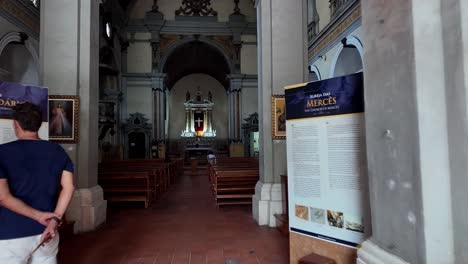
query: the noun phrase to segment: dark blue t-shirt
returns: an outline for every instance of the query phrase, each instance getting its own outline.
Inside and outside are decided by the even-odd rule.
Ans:
[[[53,212],[56,206],[60,184],[61,176],[64,170],[73,172],[73,165],[69,157],[60,145],[41,140],[18,140],[4,145],[0,145],[0,179],[7,179],[10,192],[15,197],[21,200],[28,205],[38,210],[48,212]],[[21,215],[15,213],[6,208],[0,206],[0,240],[19,238],[41,234],[46,228],[36,221]]]

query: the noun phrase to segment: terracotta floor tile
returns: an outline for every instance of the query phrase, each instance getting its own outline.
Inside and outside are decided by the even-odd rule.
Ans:
[[[206,174],[206,169],[199,170],[199,175],[191,176],[189,170],[182,176],[148,209],[143,208],[137,203],[128,205],[124,204],[117,206],[110,204],[106,223],[103,227],[96,231],[78,235],[62,242],[60,246],[59,264],[90,263],[104,264],[109,263],[134,263],[173,264],[188,263],[191,259],[191,264],[224,264],[226,258],[240,259],[242,264],[259,263],[272,264],[279,263],[283,264],[288,263],[288,241],[276,229],[265,227],[259,227],[252,218],[250,207],[234,207],[216,208],[215,203]]]

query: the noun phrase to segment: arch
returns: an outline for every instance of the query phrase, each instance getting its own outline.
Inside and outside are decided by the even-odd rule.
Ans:
[[[317,80],[322,80],[322,77],[320,71],[316,65],[310,65],[309,68],[309,73],[315,73],[317,77]]]
[[[9,43],[20,43],[24,45],[27,49],[32,57],[36,67],[39,69],[39,57],[34,45],[31,41],[26,33],[18,32],[10,32],[6,34],[0,39],[0,56]]]
[[[25,33],[17,32],[9,32],[0,39],[0,68],[2,68],[4,77],[1,78],[7,81],[26,83],[36,85],[40,85],[39,60],[38,55],[36,51],[34,43],[28,39],[28,37]]]
[[[335,74],[336,67],[341,54],[346,47],[347,46],[353,46],[358,51],[361,61],[361,63],[363,63],[364,53],[364,49],[362,43],[357,37],[350,35],[342,40],[341,44],[338,49],[333,58],[331,65],[330,74],[330,78],[336,77]]]
[[[224,51],[207,41],[198,41],[191,38],[180,41],[172,46],[169,52],[166,54],[161,63],[161,71],[166,74],[166,85],[168,89],[171,89],[176,82],[183,77],[189,74],[196,73],[202,73],[210,75],[222,83],[226,90],[229,86],[229,82],[226,77],[232,72],[232,64]]]
[[[178,48],[184,45],[192,42],[199,41],[209,45],[216,49],[224,58],[226,63],[229,67],[231,73],[234,72],[234,65],[228,54],[228,53],[221,45],[214,41],[205,37],[201,37],[197,38],[193,37],[189,37],[178,41],[170,45],[167,50],[166,54],[162,57],[160,65],[161,65],[161,69],[164,69],[166,65],[168,59],[173,53]]]

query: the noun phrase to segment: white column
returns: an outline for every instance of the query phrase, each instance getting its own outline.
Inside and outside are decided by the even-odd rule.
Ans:
[[[468,213],[466,209],[468,178],[466,173],[468,169],[468,113],[467,109],[468,75],[468,6],[464,0],[428,0],[423,2],[416,0],[397,0],[384,3],[366,0],[362,4],[365,55],[364,64],[366,114],[366,132],[372,223],[372,236],[358,252],[358,263],[468,263],[468,257]]]
[[[272,140],[271,129],[271,95],[276,94],[284,94],[284,86],[303,82],[306,78],[307,40],[307,12],[305,0],[294,1],[274,0],[257,0],[257,36],[259,44],[258,61],[259,74],[258,79],[259,120],[260,166],[260,180],[257,184],[256,191],[253,201],[253,216],[259,225],[276,226],[274,215],[283,211],[282,204],[281,184],[280,175],[286,173],[286,142],[282,140]]]
[[[190,131],[190,111],[188,110],[186,110],[186,122],[185,122],[186,124],[185,131],[188,132]]]
[[[98,140],[98,120],[99,76],[98,60],[99,56],[99,1],[87,0],[76,1],[72,0],[48,0],[41,3],[41,23],[40,46],[41,73],[44,86],[49,87],[50,95],[78,95],[80,99],[79,128],[79,143],[75,145],[63,145],[75,164],[75,173],[78,190],[76,191],[67,214],[67,219],[75,221],[75,232],[92,230],[104,222],[106,218],[106,203],[103,199],[103,190],[97,184]]]

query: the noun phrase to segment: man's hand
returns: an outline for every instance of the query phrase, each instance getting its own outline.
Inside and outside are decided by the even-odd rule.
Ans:
[[[57,232],[58,224],[56,221],[52,220],[53,221],[49,221],[47,227],[43,233],[41,237],[40,243],[47,243],[57,235]]]
[[[55,213],[47,212],[38,212],[35,217],[35,220],[41,224],[45,226],[49,226],[47,225],[51,222],[56,222],[54,221],[50,221],[51,218],[56,217],[60,219],[61,217],[61,216]]]

